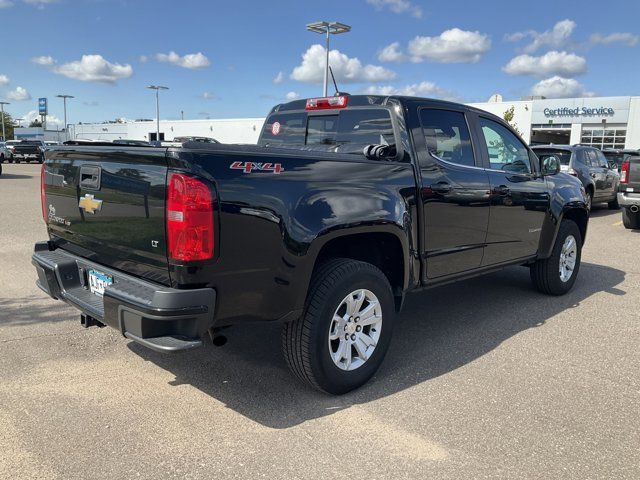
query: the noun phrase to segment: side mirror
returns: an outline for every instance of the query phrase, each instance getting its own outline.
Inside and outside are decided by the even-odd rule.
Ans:
[[[552,155],[545,158],[542,163],[541,168],[543,175],[554,175],[559,173],[561,169],[560,166],[560,162],[557,157]]]

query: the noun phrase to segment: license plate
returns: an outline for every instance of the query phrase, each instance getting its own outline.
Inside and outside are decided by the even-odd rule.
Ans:
[[[104,294],[105,287],[113,283],[113,277],[97,271],[93,270],[89,270],[88,275],[89,284],[90,290],[94,294],[102,297]]]

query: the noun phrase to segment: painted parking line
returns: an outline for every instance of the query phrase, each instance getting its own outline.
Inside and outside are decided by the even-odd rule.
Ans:
[[[623,224],[623,222],[621,221],[619,221],[611,225],[614,226],[619,226]]]

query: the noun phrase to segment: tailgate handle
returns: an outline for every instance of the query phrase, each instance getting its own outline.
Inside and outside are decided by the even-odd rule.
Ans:
[[[99,166],[89,165],[83,165],[80,169],[80,180],[79,184],[80,188],[96,190],[100,190],[101,169]]]

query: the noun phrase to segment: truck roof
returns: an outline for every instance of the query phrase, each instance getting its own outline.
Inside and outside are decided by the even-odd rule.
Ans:
[[[348,99],[348,106],[364,106],[387,105],[389,100],[393,99],[402,103],[406,103],[419,101],[442,105],[443,107],[450,106],[463,107],[466,109],[485,113],[489,113],[468,105],[440,99],[421,97],[397,95],[375,95],[355,94],[357,95],[344,94]],[[273,108],[277,111],[300,110],[304,110],[308,99],[304,98],[280,104]]]
[[[487,111],[465,104],[446,100],[424,97],[397,95],[374,95],[358,94],[354,95],[346,94],[340,94],[339,96],[348,96],[348,103],[347,107],[364,107],[387,106],[390,100],[394,100],[404,105],[417,102],[428,103],[434,107],[463,109],[496,119],[501,122],[505,123],[504,119]],[[274,107],[269,113],[301,110],[305,110],[307,98],[302,98],[279,104]],[[323,97],[310,97],[313,98],[325,98]]]

